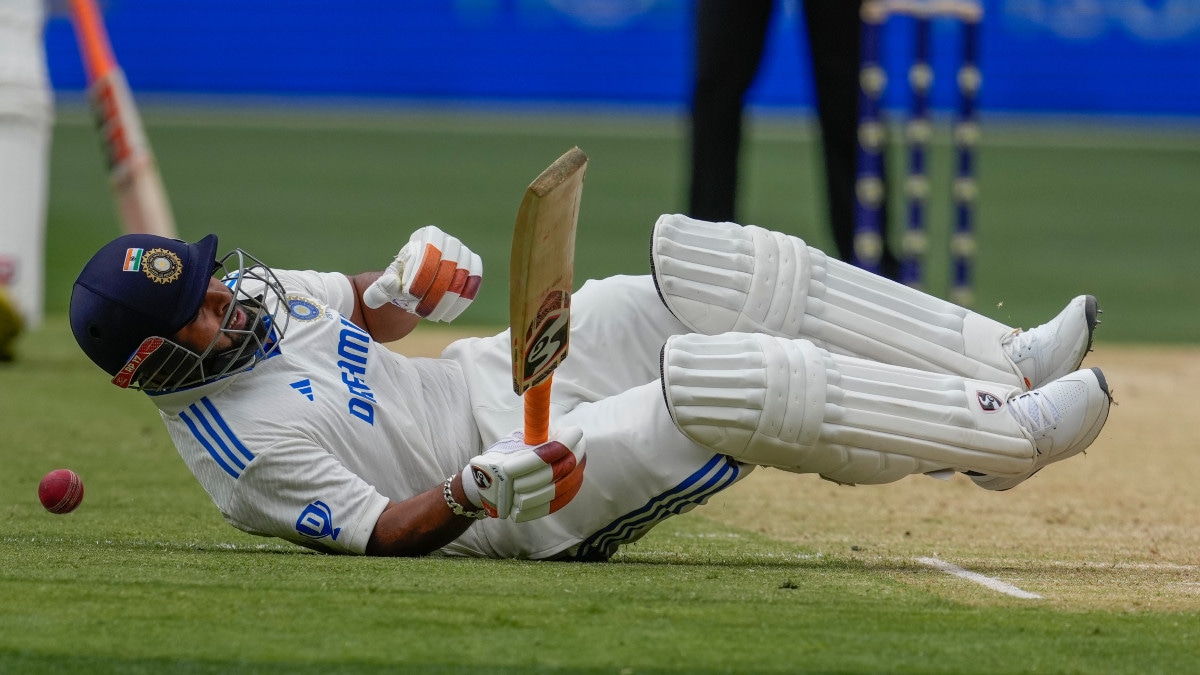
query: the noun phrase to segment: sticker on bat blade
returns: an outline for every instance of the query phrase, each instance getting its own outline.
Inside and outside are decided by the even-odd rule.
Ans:
[[[570,294],[561,290],[555,290],[547,294],[540,305],[535,319],[526,333],[526,351],[524,355],[523,381],[526,387],[536,385],[567,355],[570,323]]]

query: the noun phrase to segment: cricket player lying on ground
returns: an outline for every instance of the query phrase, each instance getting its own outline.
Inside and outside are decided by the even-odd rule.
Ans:
[[[452,321],[473,299],[483,272],[480,258],[433,225],[417,231],[386,271],[354,275],[272,269],[239,248],[217,261],[215,235],[190,243],[148,235],[126,235],[106,245],[87,263],[74,286],[70,311],[72,330],[83,351],[121,386],[144,390],[155,403],[182,458],[230,523],[248,533],[282,538],[320,551],[376,555],[450,555],[603,561],[668,517],[688,511],[762,466],[820,475],[839,484],[886,484],[916,473],[945,477],[961,471],[987,490],[1009,490],[1049,464],[1077,455],[1098,437],[1111,401],[1100,369],[1076,370],[1089,350],[1098,310],[1093,297],[1080,295],[1050,322],[1024,332],[827,257],[797,238],[755,227],[663,215],[652,229],[651,274],[588,281],[574,297],[570,355],[554,374],[550,441],[533,448],[521,442],[522,401],[512,390],[509,334],[455,341],[438,359],[407,358],[380,345],[406,336],[421,318]]]

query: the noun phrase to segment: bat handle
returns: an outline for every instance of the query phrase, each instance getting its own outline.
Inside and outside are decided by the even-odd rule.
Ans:
[[[548,440],[551,383],[553,378],[553,372],[545,380],[527,390],[524,394],[524,437],[526,445],[540,445]]]
[[[76,32],[89,82],[97,80],[109,74],[115,67],[115,61],[99,9],[95,0],[71,0],[70,4]]]

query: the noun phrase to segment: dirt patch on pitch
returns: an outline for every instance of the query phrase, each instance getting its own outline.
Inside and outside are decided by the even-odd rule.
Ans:
[[[706,517],[807,546],[825,554],[861,558],[866,562],[908,560],[921,556],[935,556],[1072,606],[1167,610],[1200,608],[1200,414],[1193,407],[1195,382],[1200,381],[1200,349],[1099,345],[1084,365],[1102,367],[1117,402],[1101,435],[1085,455],[1051,466],[1021,486],[1002,494],[981,490],[961,475],[946,483],[917,475],[891,485],[843,487],[812,477],[762,469],[715,500],[702,512]],[[960,589],[967,583],[948,576],[940,583]],[[940,573],[922,573],[922,584]]]
[[[997,494],[980,489],[961,475],[947,482],[916,476],[884,486],[843,487],[811,476],[761,469],[696,512],[706,518],[805,546],[825,555],[854,558],[906,582],[932,584],[958,599],[992,602],[1000,595],[917,564],[915,557],[934,556],[1044,596],[1047,602],[1074,607],[1101,607],[1122,610],[1200,610],[1200,411],[1193,409],[1195,383],[1200,382],[1200,348],[1120,346],[1100,343],[1084,365],[1103,367],[1117,403],[1101,436],[1085,455],[1053,465],[1014,490]],[[420,330],[393,348],[410,355],[435,355],[453,338],[487,331],[434,328]]]

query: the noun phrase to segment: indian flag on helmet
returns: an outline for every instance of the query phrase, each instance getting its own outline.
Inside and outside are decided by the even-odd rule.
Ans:
[[[140,270],[144,249],[140,248],[128,248],[123,268],[125,272],[133,271],[135,272]]]

